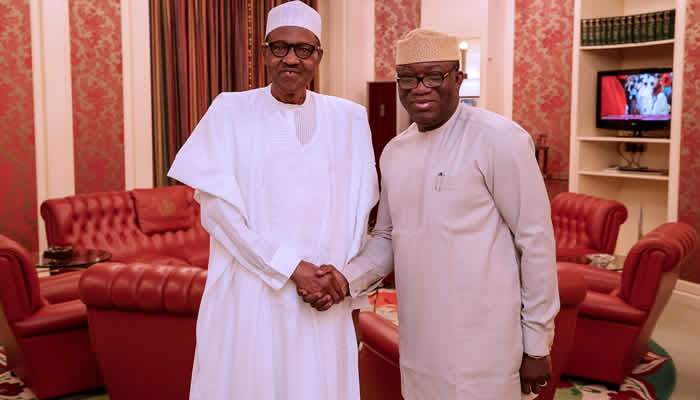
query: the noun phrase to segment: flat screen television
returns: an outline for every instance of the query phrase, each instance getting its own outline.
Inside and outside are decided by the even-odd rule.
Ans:
[[[598,71],[597,82],[597,100],[596,127],[603,129],[626,130],[633,131],[632,136],[643,136],[642,131],[670,129],[671,115],[673,74],[671,68],[647,68],[645,69],[609,71]]]

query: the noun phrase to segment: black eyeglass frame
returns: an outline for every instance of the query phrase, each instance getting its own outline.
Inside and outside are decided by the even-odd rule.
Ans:
[[[445,73],[441,73],[441,78],[439,84],[433,85],[429,85],[423,80],[430,76],[436,77],[438,75],[434,72],[440,72],[436,71],[422,76],[415,76],[405,77],[397,76],[396,80],[397,82],[397,86],[402,90],[412,90],[416,88],[421,82],[427,88],[436,88],[442,86],[446,78],[454,71],[459,71],[459,67],[457,66]],[[401,79],[408,79],[415,79],[416,81],[415,85],[409,88],[401,87]]]
[[[267,41],[263,43],[264,47],[268,48],[272,55],[278,58],[282,58],[286,57],[289,53],[290,49],[293,49],[295,54],[297,58],[304,60],[310,58],[317,51],[320,55],[323,51],[322,47],[307,43],[303,42],[297,43],[290,43],[280,40],[278,41],[269,42]],[[284,54],[282,55],[275,54],[272,45],[275,44],[284,44]],[[303,56],[298,53],[300,46],[307,46],[311,48],[311,51],[308,56]]]

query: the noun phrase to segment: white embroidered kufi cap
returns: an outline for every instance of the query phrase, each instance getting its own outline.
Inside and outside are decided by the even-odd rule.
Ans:
[[[287,26],[292,26],[304,28],[314,33],[319,40],[321,36],[321,17],[319,13],[311,7],[300,1],[297,0],[284,3],[276,7],[272,8],[268,14],[266,29],[266,37],[272,31],[277,28]]]
[[[440,32],[419,28],[411,31],[405,35],[403,39],[398,40],[396,46],[396,65],[401,65],[428,62],[451,61],[459,61],[461,58],[458,45],[457,38]]]

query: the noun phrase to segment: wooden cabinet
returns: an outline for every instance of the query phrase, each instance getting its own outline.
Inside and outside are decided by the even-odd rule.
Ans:
[[[368,82],[368,110],[369,122],[372,133],[372,140],[376,159],[378,163],[381,152],[386,144],[397,134],[397,93],[395,81],[378,81],[376,82]]]
[[[397,133],[397,90],[395,81],[378,81],[374,82],[368,82],[367,86],[368,98],[368,111],[369,123],[372,134],[372,142],[375,156],[377,172],[381,184],[381,173],[379,167],[380,156],[385,146]],[[373,226],[376,216],[376,206],[370,216],[370,226]]]

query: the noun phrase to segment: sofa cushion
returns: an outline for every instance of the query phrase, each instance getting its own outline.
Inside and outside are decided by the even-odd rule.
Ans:
[[[42,297],[43,297],[51,304],[61,303],[74,300],[79,298],[78,287],[79,280],[85,270],[78,270],[39,278],[40,292]]]
[[[132,194],[134,200],[138,224],[141,230],[147,235],[164,232],[182,230],[191,227],[193,223],[193,217],[190,207],[191,207],[188,194],[188,189],[183,185],[174,186],[151,189],[133,189]]]
[[[203,249],[197,249],[191,254],[187,255],[187,260],[189,263],[191,265],[203,268],[208,268],[209,252],[208,247]]]

